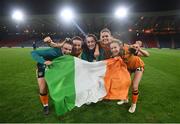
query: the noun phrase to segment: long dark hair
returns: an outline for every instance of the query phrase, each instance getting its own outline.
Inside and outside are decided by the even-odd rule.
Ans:
[[[89,34],[86,36],[86,40],[88,36],[89,37],[92,37],[96,43],[95,44],[95,48],[91,50],[89,49],[87,45],[87,40],[86,42],[84,45],[84,52],[86,53],[88,61],[90,61],[90,57],[92,52],[93,54],[93,60],[97,58],[94,57],[94,54],[97,42],[97,37],[93,34]]]

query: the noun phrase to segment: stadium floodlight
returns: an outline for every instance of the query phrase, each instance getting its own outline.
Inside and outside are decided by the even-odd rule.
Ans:
[[[24,16],[23,12],[19,10],[15,10],[12,14],[12,19],[16,20],[17,21],[23,21],[24,20]]]
[[[123,7],[118,8],[115,12],[115,17],[118,18],[125,18],[127,16],[128,12],[127,8]]]
[[[61,11],[60,16],[61,18],[66,21],[72,21],[73,17],[74,19],[74,14],[72,9],[70,8],[65,8]]]

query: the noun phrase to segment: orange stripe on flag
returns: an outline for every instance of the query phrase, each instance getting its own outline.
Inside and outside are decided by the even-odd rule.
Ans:
[[[114,58],[106,60],[107,64],[107,69],[104,80],[105,82],[105,86],[107,93],[107,94],[104,99],[114,99],[123,100],[128,98],[128,93],[131,82],[130,74],[129,73],[126,65],[120,57],[116,57],[118,58]]]

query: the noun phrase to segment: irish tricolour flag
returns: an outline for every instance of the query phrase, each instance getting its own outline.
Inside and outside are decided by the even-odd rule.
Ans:
[[[61,115],[68,111],[72,110],[75,106],[79,107],[86,103],[91,103],[91,102],[95,103],[103,99],[127,99],[130,82],[130,76],[127,70],[126,66],[123,62],[121,58],[113,58],[108,60],[96,62],[88,62],[72,56],[63,56],[54,60],[52,65],[47,68],[45,74],[45,78],[47,82],[50,94],[55,106],[56,112],[59,115]]]

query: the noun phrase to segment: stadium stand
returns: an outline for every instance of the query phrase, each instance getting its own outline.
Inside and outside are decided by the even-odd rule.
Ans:
[[[169,11],[165,12],[161,12],[141,13],[135,13],[126,21],[121,22],[113,19],[112,15],[106,14],[82,14],[80,19],[76,20],[76,24],[86,33],[93,33],[99,37],[99,31],[103,28],[109,28],[112,32],[115,37],[120,39],[128,43],[132,43],[138,40],[143,41],[144,46],[148,48],[180,48],[180,19],[178,15],[179,11]],[[31,47],[33,41],[36,41],[38,47],[42,47],[46,46],[42,40],[45,36],[50,36],[56,41],[63,39],[66,37],[72,37],[78,35],[84,38],[83,32],[82,32],[74,25],[66,25],[62,22],[58,22],[56,17],[53,15],[34,15],[28,20],[26,24],[22,25],[18,25],[11,22],[9,18],[0,19],[0,47]]]

